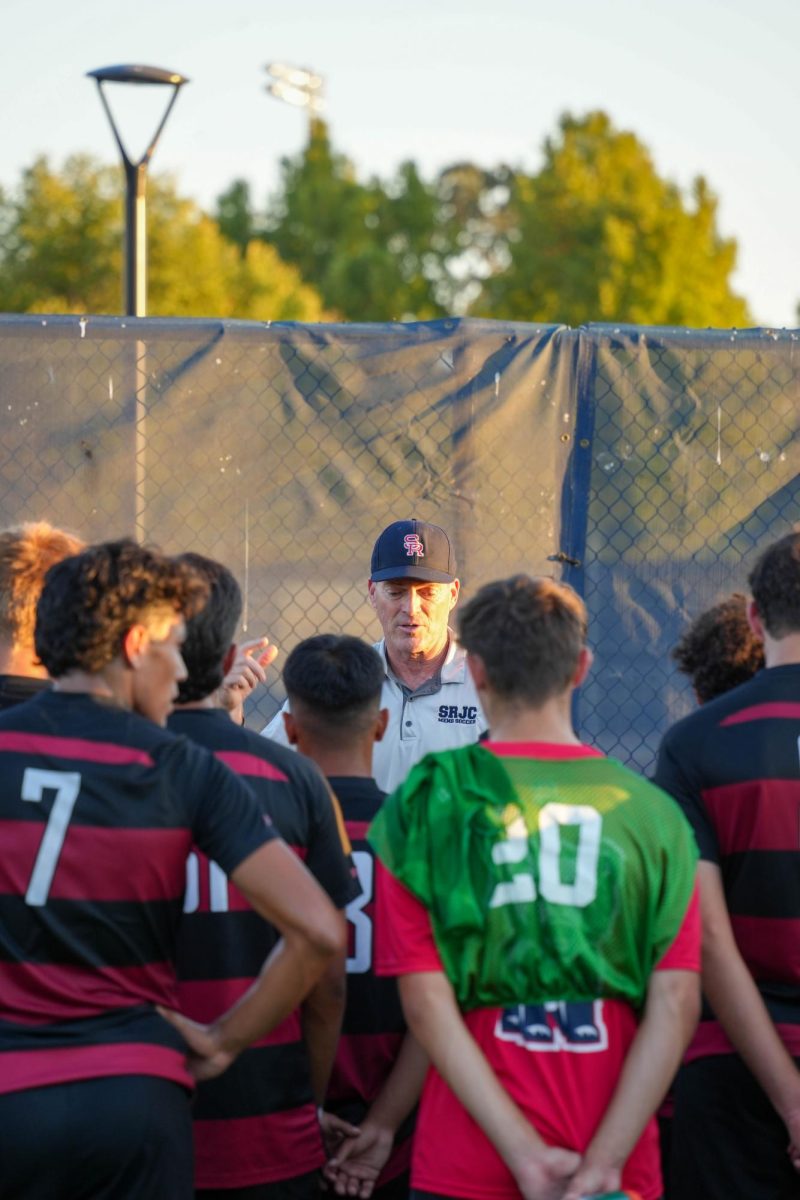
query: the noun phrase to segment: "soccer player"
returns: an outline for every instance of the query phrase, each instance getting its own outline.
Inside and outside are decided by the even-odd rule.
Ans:
[[[798,921],[800,865],[800,759],[800,533],[791,533],[765,549],[750,573],[749,621],[764,646],[766,670],[678,722],[662,740],[655,779],[679,801],[692,823],[700,849],[699,875],[703,930],[703,991],[707,1004],[676,1084],[671,1178],[675,1196],[731,1200],[800,1195],[797,1148],[800,1144],[800,941]]]
[[[680,672],[688,676],[699,704],[703,704],[749,680],[764,664],[763,642],[754,633],[747,619],[747,598],[742,593],[734,592],[696,617],[683,631],[671,654]],[[671,1152],[673,1095],[671,1090],[658,1115],[666,1198],[671,1196]]]
[[[46,574],[50,567],[65,557],[78,553],[83,544],[69,534],[44,522],[36,522],[0,533],[0,710],[28,699],[49,685],[45,670],[36,657],[34,646],[34,630],[36,607]]]
[[[200,1085],[193,1109],[196,1191],[201,1200],[233,1200],[241,1195],[250,1200],[318,1200],[319,1172],[325,1157],[317,1108],[323,1104],[344,1010],[345,947],[298,1009],[258,1044],[241,1055],[224,1076]],[[232,723],[226,711],[217,705],[218,692],[237,649],[232,640],[242,611],[242,595],[234,576],[222,565],[194,553],[180,556],[207,586],[207,598],[189,619],[182,653],[189,675],[180,685],[178,707],[169,719],[167,728],[206,747],[244,779],[281,836],[292,846],[339,910],[359,893],[353,863],[345,849],[333,798],[319,772],[307,759]],[[179,1008],[189,1016],[204,1022],[245,992],[280,936],[277,929],[262,922],[214,862],[197,849],[190,854],[186,898],[178,945]]]
[[[125,540],[91,547],[51,567],[38,605],[35,651],[54,682],[53,689],[0,714],[0,1185],[7,1200],[52,1200],[53,1196],[187,1200],[193,1195],[189,1093],[193,1076],[209,1077],[222,1071],[246,1045],[282,1021],[342,947],[340,918],[309,874],[269,826],[244,784],[209,753],[162,728],[186,672],[180,653],[185,613],[197,602],[199,583],[177,562]],[[283,935],[253,988],[226,1014],[204,1027],[175,1014],[175,941],[183,903],[187,856],[194,843],[220,865],[263,917],[277,926]],[[192,1047],[189,1059],[176,1025]]]
[[[652,1118],[694,1027],[698,1013],[699,921],[694,885],[696,853],[690,827],[670,798],[632,772],[579,742],[570,723],[571,696],[590,666],[585,607],[572,589],[550,580],[518,576],[483,587],[462,612],[459,635],[492,732],[490,742],[428,756],[386,802],[368,834],[383,865],[378,882],[378,970],[398,976],[408,1024],[433,1062],[422,1096],[412,1162],[412,1195],[525,1200],[577,1197],[622,1186],[653,1200],[661,1195],[657,1130]]]
[[[430,751],[469,744],[476,741],[487,725],[462,652],[448,623],[458,600],[460,586],[453,549],[446,531],[438,525],[417,520],[401,520],[384,529],[373,546],[367,597],[380,622],[384,638],[374,646],[384,662],[383,706],[390,712],[385,736],[374,748],[374,775],[379,787],[389,793],[405,778],[411,767]],[[262,731],[265,735],[287,744],[282,716],[287,704]]]
[[[321,767],[341,804],[363,892],[348,908],[351,934],[345,1019],[325,1109],[359,1127],[359,1137],[345,1139],[325,1173],[338,1194],[394,1200],[407,1200],[409,1188],[410,1138],[414,1127],[410,1115],[417,1104],[427,1066],[426,1057],[406,1030],[395,980],[377,978],[373,972],[374,857],[365,835],[385,796],[372,777],[372,747],[384,736],[388,713],[380,704],[385,669],[377,652],[358,638],[328,634],[310,638],[296,646],[287,659],[283,675],[291,708],[284,716],[289,741]]]
[[[764,666],[764,652],[762,640],[756,636],[748,621],[746,597],[737,591],[699,615],[683,632],[671,655],[681,672],[689,677],[699,703],[703,704],[747,681]]]

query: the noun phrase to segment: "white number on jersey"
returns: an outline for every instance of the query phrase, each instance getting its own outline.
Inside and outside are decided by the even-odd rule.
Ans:
[[[544,899],[553,904],[585,907],[595,899],[597,888],[597,874],[602,828],[602,816],[594,809],[587,806],[550,803],[543,806],[538,816],[539,834],[539,888]],[[506,838],[494,846],[492,853],[493,861],[499,865],[525,862],[529,857],[529,842],[522,817],[518,815],[506,828]],[[490,903],[490,908],[536,900],[537,890],[531,870],[516,873],[511,880],[496,884]],[[561,829],[567,825],[579,828],[574,883],[564,883],[561,877]]]
[[[55,795],[34,865],[25,897],[26,903],[31,906],[43,906],[46,902],[72,814],[80,789],[81,773],[25,768],[20,797],[25,801],[40,803],[46,790],[55,791]]]
[[[217,913],[229,911],[228,879],[221,867],[215,861],[206,859],[208,870],[208,885],[209,911]],[[200,869],[200,862],[198,854],[192,850],[187,858],[186,867],[186,885],[183,909],[184,913],[193,913],[198,910],[200,899],[199,877]]]
[[[353,929],[353,955],[347,958],[346,969],[349,974],[366,973],[372,967],[372,921],[364,910],[373,897],[373,886],[374,864],[371,854],[364,851],[353,851],[352,856],[362,890],[361,895],[347,905],[346,916]]]

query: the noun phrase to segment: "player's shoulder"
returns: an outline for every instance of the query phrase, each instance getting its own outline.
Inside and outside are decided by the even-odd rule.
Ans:
[[[135,713],[128,713],[124,734],[125,738],[147,750],[155,765],[168,772],[177,780],[185,780],[187,771],[196,771],[205,774],[209,766],[209,760],[213,757],[208,750],[183,734],[158,725]]]
[[[674,800],[662,787],[636,770],[612,756],[608,756],[599,761],[605,764],[605,769],[604,773],[606,782],[623,787],[630,793],[631,798],[648,803],[666,804],[674,808]]]
[[[169,719],[169,727],[172,732],[185,735],[213,752],[215,756],[240,774],[261,776],[275,783],[296,783],[321,780],[321,776],[310,760],[248,728],[234,723],[222,709],[184,709],[174,712]]]
[[[449,803],[459,807],[467,794],[474,799],[501,782],[509,785],[506,773],[497,756],[480,743],[475,742],[456,747],[429,751],[411,768],[405,778],[391,794],[391,798],[398,798],[412,806],[426,797],[434,799],[439,807]]]
[[[657,853],[662,854],[665,842],[676,847],[681,841],[692,842],[689,825],[681,808],[672,795],[655,781],[647,778],[613,757],[602,760],[608,765],[605,783],[617,788],[624,797],[624,803],[614,805],[608,809],[607,818],[632,833],[636,840],[644,845],[650,844]]]
[[[123,708],[107,699],[84,692],[71,692],[52,689],[38,693],[30,700],[0,712],[0,728],[17,730],[47,737],[94,743],[107,743],[156,754],[163,747],[169,747],[175,739],[165,728],[128,709]]]
[[[714,738],[719,730],[728,728],[734,715],[759,702],[763,698],[765,678],[762,671],[756,676],[721,695],[699,706],[669,727],[662,739],[662,748],[689,754],[695,751],[702,754],[710,738]]]
[[[240,727],[234,731],[245,735],[241,742],[242,750],[258,759],[269,768],[269,778],[276,783],[290,786],[295,800],[311,808],[330,805],[330,794],[323,776],[316,764],[305,755],[251,730]]]
[[[0,707],[0,729],[23,729],[28,726],[37,724],[42,712],[40,701],[45,693],[41,692],[18,702],[8,703]]]
[[[340,806],[346,822],[369,822],[378,814],[387,796],[372,777],[330,776],[328,782]]]

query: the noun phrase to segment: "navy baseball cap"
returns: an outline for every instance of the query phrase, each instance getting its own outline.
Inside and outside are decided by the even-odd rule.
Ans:
[[[426,522],[413,519],[395,522],[382,531],[376,542],[372,553],[370,578],[374,582],[404,577],[433,582],[453,582],[456,576],[455,558],[447,533],[439,526]]]

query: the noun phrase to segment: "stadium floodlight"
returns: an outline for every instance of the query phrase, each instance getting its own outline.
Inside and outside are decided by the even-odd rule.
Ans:
[[[323,111],[323,102],[324,78],[311,70],[279,62],[266,64],[266,70],[271,79],[266,86],[267,93],[293,106],[306,109],[312,120]]]
[[[147,168],[180,89],[189,79],[179,73],[161,68],[136,64],[105,67],[87,72],[88,77],[94,78],[123,162],[126,181],[126,246],[125,311],[128,316],[144,316],[146,312],[147,269],[146,264],[146,190]],[[140,159],[134,162],[126,150],[103,88],[103,83],[144,84],[173,87],[172,94],[155,132]]]
[[[267,72],[275,79],[282,80],[294,86],[310,90],[321,90],[324,82],[323,77],[305,68],[301,68],[282,63],[269,63],[266,68]]]

